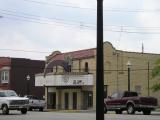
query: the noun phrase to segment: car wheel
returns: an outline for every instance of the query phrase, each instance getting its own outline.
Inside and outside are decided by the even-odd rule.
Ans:
[[[127,113],[130,114],[134,114],[135,113],[134,106],[132,104],[128,104],[130,105],[127,105]]]
[[[22,108],[21,111],[22,114],[26,114],[27,112],[27,108]]]
[[[151,110],[143,110],[143,114],[146,115],[150,115],[151,114]]]
[[[9,110],[7,105],[3,105],[2,110],[2,114],[6,115],[9,114]]]

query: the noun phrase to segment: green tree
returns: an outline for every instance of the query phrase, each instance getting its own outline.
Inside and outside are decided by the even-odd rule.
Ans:
[[[160,77],[160,59],[158,59],[155,64],[156,65],[153,69],[152,72],[152,76],[153,78],[158,77]],[[158,84],[155,84],[150,88],[155,92],[160,90],[160,83],[156,83]]]

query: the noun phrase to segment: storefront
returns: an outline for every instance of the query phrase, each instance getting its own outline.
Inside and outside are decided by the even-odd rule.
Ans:
[[[66,75],[61,75],[47,74],[45,77],[41,74],[36,75],[36,86],[45,86],[45,93],[47,105],[48,110],[49,109],[65,109],[63,110],[72,109],[88,109],[93,107],[93,75],[91,74],[83,74],[85,75],[79,74],[81,75],[71,73]]]

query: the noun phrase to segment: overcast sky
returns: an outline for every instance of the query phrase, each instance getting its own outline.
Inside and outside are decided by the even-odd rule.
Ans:
[[[96,8],[97,0],[0,0],[0,56],[11,57],[25,58],[45,60],[45,56],[50,55],[53,51],[58,50],[64,52],[79,50],[83,49],[94,48],[96,47]],[[115,48],[121,50],[137,52],[142,52],[142,42],[144,45],[144,52],[151,53],[155,53],[159,54],[160,52],[160,0],[104,0],[104,41],[108,41],[112,43]]]

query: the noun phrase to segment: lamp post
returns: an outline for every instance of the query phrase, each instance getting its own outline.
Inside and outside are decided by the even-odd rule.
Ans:
[[[26,76],[27,82],[27,95],[29,95],[29,85],[30,75],[28,75]]]
[[[131,63],[129,60],[126,65],[127,65],[128,69],[128,90],[130,93],[130,75]]]

